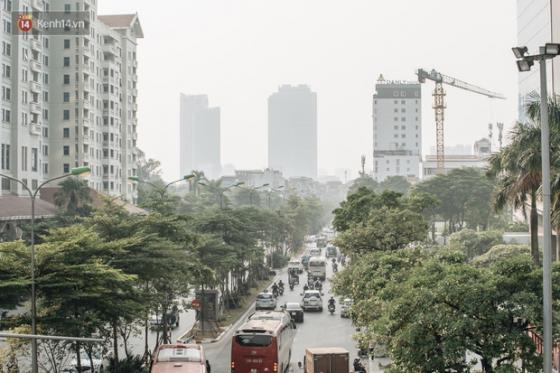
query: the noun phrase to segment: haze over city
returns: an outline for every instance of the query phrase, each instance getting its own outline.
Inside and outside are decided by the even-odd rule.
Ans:
[[[165,178],[174,179],[179,173],[179,93],[208,95],[211,105],[221,107],[222,164],[232,164],[238,169],[263,168],[267,166],[267,98],[283,84],[307,84],[317,95],[319,173],[332,173],[337,169],[349,168],[356,175],[362,153],[367,157],[366,169],[372,170],[372,96],[376,79],[382,73],[386,79],[416,81],[415,70],[421,67],[434,68],[443,73],[506,95],[507,101],[492,101],[485,97],[447,87],[445,145],[468,144],[488,135],[487,123],[503,122],[508,129],[517,117],[517,74],[510,47],[516,45],[516,5],[508,0],[453,2],[443,0],[415,1],[230,1],[167,1],[165,5],[147,0],[99,1],[99,14],[128,13],[132,9],[140,14],[145,37],[139,44],[139,73],[143,75],[139,83],[139,146],[149,157],[161,160]],[[422,153],[427,155],[435,144],[435,130],[432,100],[433,81],[422,85]]]

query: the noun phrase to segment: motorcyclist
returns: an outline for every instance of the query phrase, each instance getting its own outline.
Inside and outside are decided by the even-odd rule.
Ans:
[[[359,358],[355,358],[353,362],[353,366],[354,372],[359,373],[366,373],[366,369],[365,368],[361,362]]]
[[[272,286],[272,291],[273,295],[277,296],[278,292],[278,286],[275,281]]]
[[[284,284],[282,280],[280,279],[278,283],[279,289],[280,287],[283,291],[284,287]]]
[[[336,262],[334,262],[332,266],[333,267],[333,271],[336,272],[337,272],[338,268],[338,266]]]
[[[315,289],[320,290],[322,289],[322,286],[321,282],[317,279],[314,284]]]
[[[304,284],[303,290],[305,291],[309,290],[309,288],[308,284]]]
[[[331,305],[335,305],[336,302],[333,296],[332,295],[328,301],[328,305],[330,306]]]

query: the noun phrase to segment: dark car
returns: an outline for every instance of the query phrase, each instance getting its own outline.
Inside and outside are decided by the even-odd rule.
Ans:
[[[286,303],[284,307],[283,307],[286,312],[290,314],[291,318],[294,322],[297,322],[302,323],[304,320],[304,312],[300,304],[296,302],[290,302]]]

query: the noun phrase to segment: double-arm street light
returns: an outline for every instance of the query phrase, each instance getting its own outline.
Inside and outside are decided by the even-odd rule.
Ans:
[[[281,191],[284,187],[283,185],[276,188],[272,188],[268,190],[268,209],[272,208],[271,207],[271,195],[273,191]]]
[[[218,191],[219,195],[219,199],[220,209],[224,209],[225,208],[224,203],[224,196],[225,192],[231,189],[244,185],[244,182],[239,182],[237,183],[224,188],[222,188]],[[203,186],[208,187],[209,185],[203,182],[198,182],[198,184]]]
[[[543,47],[539,47],[539,54],[533,55],[527,55],[528,50],[527,47],[518,47],[512,48],[514,54],[517,59],[517,64],[519,72],[526,72],[530,70],[535,61],[539,61],[540,75],[540,107],[541,141],[543,208],[543,322],[544,346],[543,350],[544,358],[544,373],[552,373],[552,293],[551,270],[551,198],[550,165],[549,124],[546,60],[554,58],[560,54],[560,44],[552,43],[548,43]]]
[[[70,169],[70,173],[66,174],[46,180],[33,191],[22,181],[11,176],[0,173],[0,177],[3,177],[20,184],[30,197],[31,207],[31,235],[30,239],[31,247],[31,320],[32,334],[34,337],[37,333],[36,326],[36,295],[35,272],[35,251],[34,244],[35,240],[34,236],[35,224],[35,201],[38,194],[42,187],[51,182],[72,176],[76,176],[83,175],[90,172],[90,167],[78,167]],[[32,346],[32,373],[38,373],[38,357],[37,338],[31,338]]]
[[[139,183],[146,184],[151,186],[163,197],[167,190],[169,186],[178,183],[182,181],[187,181],[191,179],[195,176],[194,174],[191,174],[184,176],[181,178],[168,183],[163,186],[153,183],[149,181],[140,179],[139,177],[135,176],[128,177],[128,180],[133,181]]]
[[[254,187],[248,187],[245,189],[249,190],[250,204],[252,207],[253,205],[253,194],[259,189],[267,187],[271,184],[268,183],[267,183]]]

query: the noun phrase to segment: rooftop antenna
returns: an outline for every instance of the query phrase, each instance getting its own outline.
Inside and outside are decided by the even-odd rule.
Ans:
[[[494,124],[490,123],[488,125],[489,134],[490,146],[490,150],[491,152],[493,141],[492,143],[493,133],[493,125]]]
[[[367,156],[363,155],[361,157],[361,177],[365,177],[365,167],[366,157]]]

